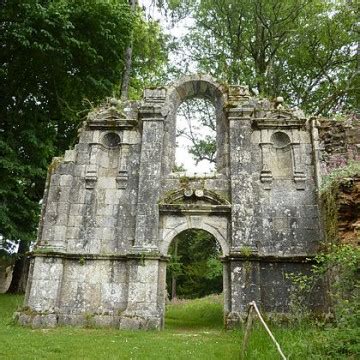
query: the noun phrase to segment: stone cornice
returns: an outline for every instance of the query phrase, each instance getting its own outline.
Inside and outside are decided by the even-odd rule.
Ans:
[[[114,254],[102,254],[80,253],[67,253],[63,252],[46,250],[46,248],[42,249],[44,250],[38,249],[32,252],[27,253],[27,256],[33,257],[56,258],[63,258],[63,259],[84,261],[89,260],[126,260],[135,259],[146,260],[144,259],[153,260],[157,260],[168,261],[169,256],[164,256],[157,252],[153,252],[147,253],[148,252],[138,253]]]
[[[93,120],[87,123],[87,127],[91,130],[117,130],[130,129],[137,125],[137,120],[133,119],[124,119],[104,120],[100,118],[99,119]]]
[[[257,253],[253,253],[248,255],[240,252],[230,252],[229,256],[224,257],[222,261],[234,260],[245,261],[250,261],[254,262],[258,261],[265,262],[286,263],[290,262],[291,263],[311,263],[315,262],[315,254],[309,254],[293,255],[289,254],[283,255],[269,254]]]

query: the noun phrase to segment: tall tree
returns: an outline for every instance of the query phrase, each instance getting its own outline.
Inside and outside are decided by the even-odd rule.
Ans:
[[[222,290],[222,264],[219,258],[221,251],[220,247],[213,236],[209,233],[205,231],[197,229],[189,229],[179,234],[174,240],[169,250],[171,258],[167,273],[167,285],[168,289],[172,289],[172,294],[182,298],[196,298],[215,293],[220,293]],[[176,288],[174,292],[174,285]]]
[[[173,22],[187,17],[192,20],[193,25],[182,41],[182,49],[178,49],[179,53],[179,68],[185,72],[194,67],[201,72],[209,73],[219,80],[234,84],[247,84],[256,93],[270,98],[282,95],[290,106],[298,106],[309,114],[326,115],[336,112],[351,112],[360,115],[360,38],[358,22],[359,6],[355,1],[338,2],[323,0],[289,0],[285,1],[273,0],[186,0],[182,1],[170,0],[158,0],[157,4]],[[195,132],[192,137],[193,146],[191,152],[196,159],[213,158],[215,140],[199,141]]]
[[[128,99],[128,92],[130,80],[132,64],[133,43],[132,39],[131,39],[126,49],[125,54],[125,66],[122,78],[121,85],[121,98],[124,102]],[[129,2],[132,13],[135,13],[138,2],[137,0],[129,0]]]
[[[184,13],[184,6],[188,6],[188,12],[194,20],[194,24],[185,38],[186,53],[182,60],[182,68],[186,68],[184,61],[195,63],[199,71],[209,73],[221,80],[236,84],[245,83],[262,95],[271,96],[283,95],[290,104],[300,106],[308,112],[326,114],[332,111],[351,109],[359,109],[359,43],[359,32],[358,25],[359,8],[355,1],[337,2],[322,0],[289,0],[285,1],[273,0],[189,0],[182,2],[169,0],[157,2],[159,6],[165,7],[173,17],[182,17]]]
[[[0,42],[1,46],[0,59],[0,107],[1,111],[0,122],[0,237],[4,240],[21,241],[19,251],[27,252],[29,242],[34,240],[39,214],[39,202],[42,196],[48,164],[52,156],[61,154],[75,140],[77,129],[92,104],[95,105],[107,96],[111,96],[119,90],[119,82],[124,70],[123,55],[132,36],[136,40],[136,30],[144,39],[157,34],[158,47],[154,50],[154,63],[165,62],[164,40],[155,24],[153,33],[146,38],[141,24],[146,24],[139,13],[133,14],[126,0],[20,0],[4,0],[0,10]],[[147,63],[136,62],[134,71],[137,81],[132,85],[135,92],[140,90],[139,82],[144,73],[152,69],[146,69]],[[137,47],[134,57],[148,57],[147,49]],[[21,272],[21,257],[20,255],[15,269]],[[19,290],[19,285],[14,283],[10,289],[15,292]],[[14,280],[20,279],[14,275]]]

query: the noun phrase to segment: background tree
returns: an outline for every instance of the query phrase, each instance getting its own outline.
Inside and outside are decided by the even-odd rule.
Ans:
[[[128,98],[128,91],[130,80],[132,64],[133,41],[131,38],[126,49],[125,54],[125,63],[121,84],[121,99],[125,102]],[[132,13],[134,14],[136,10],[138,4],[138,0],[128,0]]]
[[[183,1],[169,0],[158,0],[157,5],[172,22],[188,18],[188,24],[193,24],[182,40],[178,49],[178,71],[187,71],[191,69],[210,74],[220,81],[235,84],[247,84],[255,94],[272,98],[282,95],[289,106],[299,107],[309,114],[324,115],[341,112],[348,112],[360,115],[360,38],[358,22],[359,6],[356,1],[296,0],[281,1],[277,0],[187,0]],[[209,158],[214,154],[213,148],[214,140],[200,141],[193,136],[191,153],[198,159]]]
[[[39,212],[39,202],[42,197],[48,163],[53,155],[59,155],[75,141],[77,129],[90,108],[108,96],[119,93],[119,83],[124,71],[123,55],[131,37],[137,42],[137,33],[145,45],[134,47],[133,80],[131,84],[132,93],[140,92],[142,74],[153,71],[157,64],[161,68],[166,59],[165,40],[156,24],[147,24],[139,12],[132,13],[128,3],[120,0],[76,0],[13,0],[2,2],[0,16],[1,70],[0,107],[1,111],[0,124],[0,238],[19,242],[19,260],[16,264],[10,291],[16,292],[21,290],[20,282],[23,264],[21,254],[27,251],[30,241],[34,241]],[[135,60],[139,58],[145,59],[151,57],[153,62],[150,67],[148,62]],[[149,49],[153,42],[157,42],[157,47]]]
[[[169,250],[171,257],[167,272],[167,285],[168,291],[172,290],[170,295],[174,297],[187,298],[196,298],[205,296],[210,294],[222,292],[222,264],[219,258],[221,251],[220,247],[213,236],[206,231],[195,229],[190,229],[179,234],[174,240]],[[174,287],[175,291],[176,296],[174,296]]]
[[[264,96],[274,97],[281,94],[291,106],[299,106],[310,113],[328,114],[332,111],[346,110],[359,111],[359,29],[358,24],[359,6],[355,1],[295,0],[280,1],[276,0],[189,0],[182,2],[170,0],[157,2],[174,20],[186,16],[193,19],[194,23],[183,41],[181,67],[187,69],[183,62],[193,63],[198,71],[209,73],[219,80],[234,84],[246,83],[255,91]]]
[[[183,102],[179,107],[177,111],[177,143],[182,145],[179,149],[181,154],[183,152],[183,143],[188,144],[188,154],[192,156],[197,166],[200,161],[206,161],[209,165],[215,163],[216,159],[216,121],[215,108],[210,100],[202,98],[190,98]],[[181,171],[190,170],[185,167],[189,164],[185,163]]]

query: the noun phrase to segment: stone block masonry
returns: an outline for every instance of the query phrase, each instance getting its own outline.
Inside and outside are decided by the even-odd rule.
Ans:
[[[78,144],[62,158],[56,158],[49,168],[36,247],[33,251],[24,307],[17,315],[19,323],[36,327],[52,327],[60,324],[108,326],[124,329],[161,329],[164,325],[166,263],[170,244],[176,235],[188,229],[202,229],[212,234],[222,247],[224,272],[224,314],[226,324],[230,327],[240,322],[250,301],[254,301],[268,312],[285,313],[289,310],[290,284],[286,277],[287,272],[307,272],[310,267],[308,260],[315,254],[322,239],[318,205],[319,165],[319,141],[316,121],[305,118],[301,112],[285,108],[280,99],[276,102],[251,97],[246,86],[221,86],[207,75],[196,75],[182,78],[171,86],[146,90],[142,101],[123,103],[111,98],[101,107],[90,113],[80,132]],[[173,172],[176,137],[176,110],[182,102],[193,96],[204,97],[212,101],[216,110],[217,150],[216,173],[208,177],[188,178]],[[321,306],[322,296],[317,294],[310,305],[315,308]]]

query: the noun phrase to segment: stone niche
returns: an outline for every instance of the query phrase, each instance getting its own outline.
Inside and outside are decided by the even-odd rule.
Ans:
[[[169,246],[176,235],[188,229],[201,229],[213,234],[222,249],[225,324],[230,327],[242,321],[249,302],[254,301],[269,313],[285,313],[289,311],[290,284],[286,277],[287,272],[308,272],[322,237],[318,210],[319,156],[318,134],[316,122],[285,106],[252,97],[246,86],[222,86],[207,75],[186,76],[170,86],[146,90],[142,101],[124,103],[111,99],[90,114],[80,131],[78,144],[61,158],[56,158],[49,168],[36,247],[31,255],[31,265],[23,310],[17,313],[18,322],[35,327],[52,327],[62,324],[108,326],[124,329],[162,329],[164,325],[166,270]],[[204,97],[213,102],[216,110],[217,152],[216,173],[208,177],[192,178],[173,173],[175,148],[176,110],[182,102],[194,96]],[[322,307],[322,295],[319,289],[314,295],[310,306],[317,309]]]

